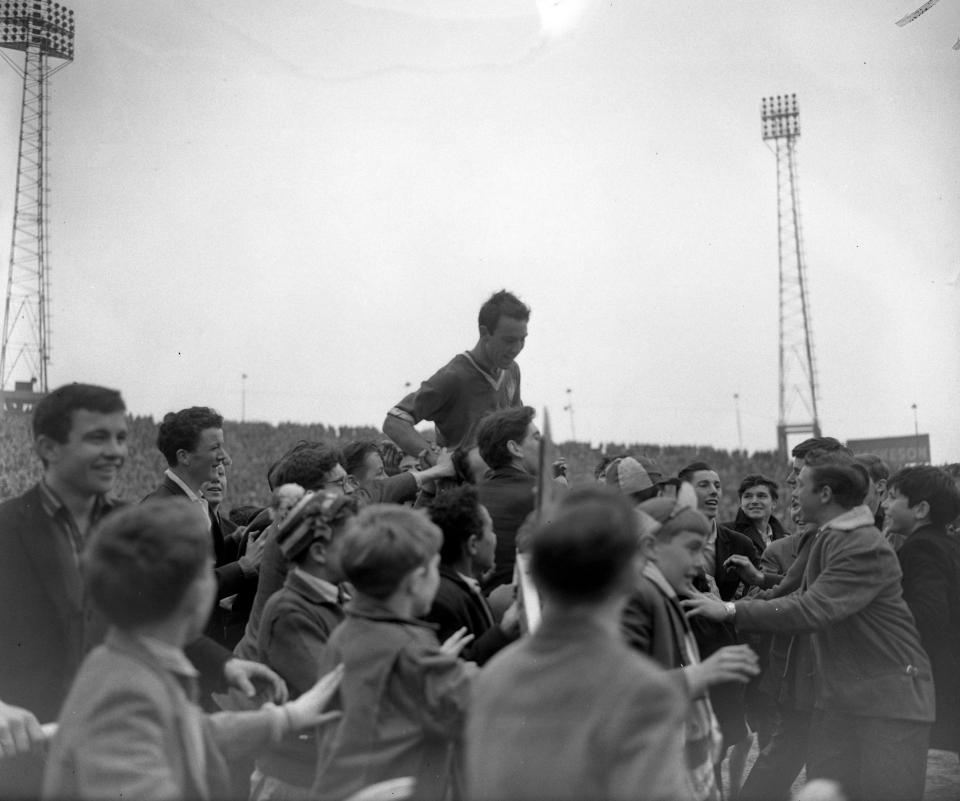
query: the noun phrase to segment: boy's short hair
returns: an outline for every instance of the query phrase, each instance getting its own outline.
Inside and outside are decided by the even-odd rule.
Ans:
[[[766,486],[769,490],[773,500],[777,502],[779,495],[779,489],[776,481],[761,474],[751,474],[744,477],[738,489],[738,497],[742,497],[747,490],[759,486]]]
[[[174,612],[201,571],[208,569],[208,560],[212,555],[212,544],[206,522],[197,505],[185,499],[176,498],[125,507],[111,514],[95,529],[82,555],[83,573],[87,592],[94,603],[110,622],[120,628],[128,629],[165,620]]]
[[[632,571],[632,560],[638,549],[640,540],[638,517],[630,500],[606,486],[594,485],[575,488],[565,494],[554,512],[553,519],[535,530],[530,539],[530,568],[536,583],[551,596],[563,603],[598,603],[612,596],[621,586],[625,571]]]
[[[67,442],[73,423],[73,411],[84,410],[105,414],[127,411],[119,391],[95,385],[74,383],[62,386],[52,391],[38,402],[33,414],[32,423],[34,438],[45,436],[61,444]]]
[[[927,502],[930,508],[929,519],[935,525],[944,526],[960,517],[960,493],[953,478],[945,471],[932,466],[913,466],[904,468],[895,473],[888,481],[888,490],[894,490],[906,497],[909,506],[913,507],[923,501]]]
[[[460,558],[465,544],[471,536],[483,538],[483,520],[480,513],[480,505],[477,490],[473,485],[465,484],[440,493],[429,508],[430,520],[442,531],[443,541],[440,551],[441,563],[452,564]]]
[[[356,476],[358,471],[363,469],[365,460],[368,454],[381,455],[378,444],[374,441],[370,439],[361,439],[348,442],[341,450],[341,463],[347,473]]]
[[[223,417],[213,409],[208,407],[191,407],[174,412],[170,412],[165,415],[158,429],[157,446],[171,468],[177,465],[177,454],[179,450],[193,451],[199,442],[202,431],[213,428],[220,430],[223,426]]]
[[[869,474],[866,467],[858,462],[849,454],[839,450],[827,451],[817,449],[807,453],[804,458],[805,464],[810,470],[814,490],[826,486],[831,489],[833,500],[846,510],[862,504],[869,488]]]
[[[875,483],[889,478],[891,472],[888,465],[882,458],[877,455],[868,453],[854,455],[854,460],[865,467],[870,478]]]
[[[341,550],[341,564],[347,578],[360,593],[382,600],[392,595],[410,572],[427,563],[439,550],[444,538],[439,528],[429,520],[424,512],[393,504],[373,504],[363,509],[351,522],[345,534]]]
[[[645,513],[651,517],[659,524],[659,528],[653,533],[656,539],[666,542],[674,538],[684,531],[691,531],[707,537],[711,531],[711,526],[706,516],[694,508],[683,505],[674,498],[661,497],[651,499],[638,505],[637,509]]]
[[[480,422],[477,429],[477,445],[482,459],[492,470],[508,466],[513,458],[507,447],[509,440],[520,444],[526,435],[527,430],[536,413],[532,407],[524,406],[517,408],[510,408],[492,412],[486,415]]]

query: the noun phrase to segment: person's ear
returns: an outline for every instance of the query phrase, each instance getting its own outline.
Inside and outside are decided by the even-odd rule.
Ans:
[[[466,551],[468,555],[472,557],[477,553],[479,543],[478,539],[476,535],[470,535],[468,539],[465,544]]]
[[[507,450],[513,457],[518,458],[523,458],[523,451],[520,445],[516,441],[512,440],[508,440],[506,446]]]
[[[177,463],[179,465],[185,466],[189,466],[191,456],[190,452],[185,449],[178,449],[176,453]]]
[[[481,324],[479,326],[479,334],[482,340],[483,339],[490,337],[491,333],[485,325]]]
[[[656,561],[657,553],[657,541],[655,537],[651,536],[646,536],[641,538],[638,551],[643,558],[648,561]]]
[[[46,435],[41,434],[37,439],[35,443],[35,449],[43,464],[54,464],[59,460],[61,449],[60,447],[61,443]]]
[[[882,500],[885,498],[887,487],[887,479],[881,479],[875,482],[875,490],[878,498]]]
[[[920,500],[915,506],[911,507],[911,512],[912,510],[915,519],[919,521],[928,519],[930,514],[930,503],[926,500]]]
[[[309,557],[315,562],[324,566],[327,562],[326,549],[327,544],[321,540],[316,540],[309,545]]]

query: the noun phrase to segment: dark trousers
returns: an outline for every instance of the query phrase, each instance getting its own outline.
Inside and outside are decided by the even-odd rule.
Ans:
[[[790,797],[790,789],[806,761],[811,716],[809,711],[800,711],[781,707],[779,717],[769,741],[759,754],[740,792],[739,801],[779,801]]]
[[[826,778],[838,781],[851,801],[921,801],[924,791],[930,723],[863,716],[816,710],[811,723],[807,771],[807,779]]]

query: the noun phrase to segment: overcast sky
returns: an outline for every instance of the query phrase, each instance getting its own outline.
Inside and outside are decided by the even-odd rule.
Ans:
[[[50,135],[52,307],[51,386],[79,379],[121,388],[133,413],[155,414],[198,403],[239,419],[244,374],[247,419],[377,425],[405,391],[475,341],[478,305],[501,286],[517,292],[533,309],[522,367],[524,401],[550,410],[557,440],[571,436],[566,390],[571,388],[577,439],[774,448],[778,409],[776,159],[759,135],[761,97],[796,92],[800,106],[799,189],[824,434],[845,438],[913,434],[913,402],[936,461],[960,460],[960,56],[960,3],[947,0],[903,28],[893,24],[922,0],[856,0],[852,2],[641,2],[637,0],[303,0],[109,3],[75,0],[76,60],[54,77]],[[11,230],[21,83],[8,66],[0,76],[0,231]]]

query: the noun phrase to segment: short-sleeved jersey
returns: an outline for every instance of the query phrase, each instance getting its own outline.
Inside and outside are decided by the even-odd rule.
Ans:
[[[432,421],[436,428],[438,445],[445,448],[470,447],[476,445],[476,428],[481,418],[491,411],[522,406],[520,394],[520,370],[515,361],[496,378],[481,368],[468,352],[459,354],[390,410],[390,414],[414,424],[423,420]]]

